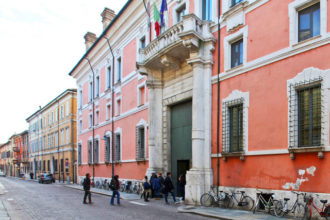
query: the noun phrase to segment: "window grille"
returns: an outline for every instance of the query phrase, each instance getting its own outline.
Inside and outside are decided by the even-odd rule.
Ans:
[[[141,160],[145,159],[145,130],[143,126],[139,126],[141,127],[137,127],[137,160]]]
[[[81,164],[82,160],[82,153],[81,155],[82,148],[81,144],[78,144],[78,162],[77,160],[78,164]]]
[[[322,101],[321,84],[322,78],[318,77],[308,81],[302,81],[289,85],[289,89],[288,93],[289,97],[288,103],[289,111],[289,148],[318,146],[321,146],[321,132],[322,124],[326,122],[322,122],[321,117],[324,107]]]
[[[120,150],[121,140],[120,141],[121,136],[120,134],[116,134],[115,137],[115,153],[114,157],[115,155],[115,160],[116,162],[120,161],[120,152],[121,154]]]
[[[97,140],[95,140],[94,153],[94,163],[98,163],[99,161],[99,141]]]
[[[88,163],[92,163],[92,143],[90,140],[88,143]]]
[[[110,142],[110,138],[108,135],[106,138],[105,154],[105,162],[108,163],[110,162],[110,148],[111,144]]]
[[[222,144],[223,148],[222,151],[226,153],[235,152],[239,152],[243,151],[243,98],[239,98],[231,101],[225,102],[223,104],[224,108],[222,114]]]

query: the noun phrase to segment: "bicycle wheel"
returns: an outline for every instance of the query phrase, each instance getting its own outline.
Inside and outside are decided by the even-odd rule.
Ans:
[[[297,218],[303,218],[305,213],[305,209],[304,205],[300,204],[302,203],[297,203],[297,204],[294,211],[294,217]]]
[[[244,196],[241,202],[241,208],[245,210],[252,210],[254,207],[254,201],[251,197],[247,196]]]
[[[201,205],[205,207],[209,207],[214,203],[214,199],[209,193],[205,193],[201,196],[200,201]]]
[[[274,211],[275,216],[279,217],[283,217],[285,213],[283,211],[283,205],[282,201],[276,200],[275,199],[273,203]]]
[[[228,208],[230,203],[230,198],[225,194],[226,195],[221,195],[218,200],[217,202],[220,207],[223,208]]]
[[[259,198],[256,203],[254,208],[253,209],[253,213],[254,215],[257,210],[258,212],[259,207]]]
[[[274,204],[279,201],[277,200],[270,200],[268,206],[269,204],[269,213],[274,216],[276,216],[275,211],[275,205]]]

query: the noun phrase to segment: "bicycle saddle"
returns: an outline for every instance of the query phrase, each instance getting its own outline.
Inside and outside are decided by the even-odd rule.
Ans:
[[[327,200],[320,200],[320,202],[325,204],[326,202],[327,204]]]
[[[285,201],[289,201],[291,199],[289,198],[284,198]]]

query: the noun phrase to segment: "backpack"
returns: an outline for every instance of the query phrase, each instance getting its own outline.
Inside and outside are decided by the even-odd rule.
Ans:
[[[144,189],[146,190],[151,188],[150,184],[148,182],[144,182]]]

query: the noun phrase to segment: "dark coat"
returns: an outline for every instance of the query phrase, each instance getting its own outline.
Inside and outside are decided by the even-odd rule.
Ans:
[[[110,189],[114,191],[120,190],[119,189],[119,183],[118,179],[113,178],[111,181],[110,185]]]
[[[170,192],[175,189],[174,188],[174,187],[170,177],[168,175],[165,179],[164,184],[165,188],[165,192]]]
[[[90,178],[85,178],[83,182],[83,187],[85,191],[89,191],[90,190],[91,182]]]

